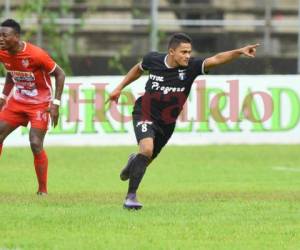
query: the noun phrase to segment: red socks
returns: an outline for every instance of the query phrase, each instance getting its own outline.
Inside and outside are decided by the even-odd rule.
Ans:
[[[3,144],[0,144],[0,157],[1,155]]]
[[[47,178],[48,164],[48,160],[46,152],[43,150],[37,154],[34,154],[34,161],[35,169],[39,185],[39,187],[38,192],[42,192],[47,193]]]

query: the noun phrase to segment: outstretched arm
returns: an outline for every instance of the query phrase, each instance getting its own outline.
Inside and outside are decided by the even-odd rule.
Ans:
[[[13,81],[10,73],[7,73],[6,76],[6,78],[4,86],[1,94],[0,95],[0,111],[1,111],[6,102],[6,100],[9,95],[11,91],[14,86],[14,82]]]
[[[130,70],[125,77],[117,87],[110,93],[108,101],[113,101],[118,102],[118,100],[122,90],[128,85],[139,78],[143,73],[142,69],[140,67],[140,63],[138,63],[130,69]]]
[[[254,58],[256,54],[256,49],[259,45],[260,44],[257,44],[253,45],[249,45],[239,49],[228,51],[223,52],[216,54],[217,55],[205,59],[204,63],[204,67],[205,71],[209,71],[208,70],[219,65],[225,64],[230,62],[235,59],[241,57],[239,56],[244,55],[248,57]]]
[[[50,114],[53,126],[56,127],[57,123],[58,123],[59,113],[59,107],[62,94],[64,86],[65,77],[65,73],[64,72],[60,67],[61,66],[56,65],[56,67],[52,74],[55,78],[55,94],[53,102],[51,103],[50,110]]]

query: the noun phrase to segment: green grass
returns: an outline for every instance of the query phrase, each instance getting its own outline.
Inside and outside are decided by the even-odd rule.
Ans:
[[[49,169],[49,197],[35,197],[36,183],[32,157],[29,148],[5,148],[0,161],[0,249],[152,249],[267,249],[300,249],[300,145],[285,146],[196,146],[182,147],[168,146],[148,169],[140,189],[139,198],[144,204],[144,208],[137,212],[122,210],[122,203],[128,183],[119,181],[119,172],[135,147],[63,148],[54,147],[47,149],[50,164]]]

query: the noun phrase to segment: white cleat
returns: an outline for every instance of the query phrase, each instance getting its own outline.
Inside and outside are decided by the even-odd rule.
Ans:
[[[49,194],[46,192],[37,191],[39,192],[35,193],[39,196],[47,196]]]
[[[136,197],[136,194],[128,194],[123,205],[124,208],[131,210],[138,210],[142,208],[143,206],[140,202],[139,203]]]

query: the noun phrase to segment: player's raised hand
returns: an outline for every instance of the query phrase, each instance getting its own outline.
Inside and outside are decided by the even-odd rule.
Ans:
[[[256,56],[256,48],[261,44],[253,44],[255,45],[250,45],[246,46],[241,49],[242,54],[244,54],[246,56],[253,58]]]
[[[109,102],[109,101],[113,101],[117,103],[118,103],[118,99],[119,99],[121,93],[121,89],[117,88],[115,89],[110,93],[109,97],[105,102],[105,104]]]
[[[59,106],[52,103],[50,107],[50,111],[49,109],[51,120],[51,125],[54,127],[56,127],[58,123],[59,115]]]

